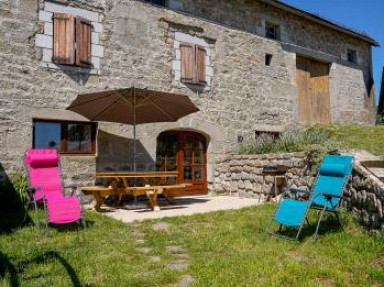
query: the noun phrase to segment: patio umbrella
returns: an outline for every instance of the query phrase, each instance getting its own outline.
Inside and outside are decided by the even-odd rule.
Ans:
[[[133,168],[135,171],[136,137],[136,124],[163,122],[175,122],[181,118],[192,113],[200,111],[191,101],[188,96],[131,87],[131,88],[120,89],[79,95],[71,104],[67,109],[80,114],[92,121],[101,121],[128,124],[133,125]]]

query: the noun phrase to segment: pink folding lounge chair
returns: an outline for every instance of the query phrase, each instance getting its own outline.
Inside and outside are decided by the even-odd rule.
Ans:
[[[61,174],[59,162],[60,160],[56,150],[48,149],[31,149],[26,152],[24,160],[28,174],[29,184],[28,192],[29,192],[31,198],[30,203],[34,204],[37,217],[37,204],[43,205],[46,215],[46,226],[48,230],[49,223],[54,224],[65,224],[78,221],[81,221],[85,228],[85,222],[80,201],[78,197],[73,195],[77,189],[73,186],[64,187],[61,177]],[[64,188],[72,188],[72,197],[64,197]],[[36,216],[36,223],[38,226],[38,220]]]

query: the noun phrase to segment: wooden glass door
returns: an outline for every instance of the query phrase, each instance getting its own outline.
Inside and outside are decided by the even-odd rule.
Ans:
[[[183,192],[179,195],[203,194],[207,193],[207,180],[206,145],[206,140],[202,135],[192,132],[185,132],[174,131],[162,133],[158,138],[157,145],[156,166],[157,170],[166,171],[178,171],[178,176],[177,183],[187,183],[192,184]]]

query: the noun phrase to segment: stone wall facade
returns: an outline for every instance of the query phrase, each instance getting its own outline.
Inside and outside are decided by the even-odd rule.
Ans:
[[[99,0],[70,0],[52,1],[56,4],[97,13],[99,20],[97,42],[104,52],[97,57],[97,72],[88,72],[80,70],[51,68],[43,65],[46,60],[48,48],[40,47],[40,35],[45,34],[41,11],[46,11],[48,0],[0,0],[0,156],[1,172],[10,174],[20,168],[22,155],[32,144],[32,131],[33,119],[42,118],[55,119],[79,94],[134,86],[188,95],[201,111],[175,123],[138,125],[139,158],[143,167],[152,168],[156,154],[156,138],[161,132],[169,130],[187,130],[199,132],[207,138],[208,180],[213,182],[216,159],[221,155],[233,152],[238,147],[238,137],[242,136],[245,142],[251,142],[260,126],[286,129],[298,122],[296,75],[296,53],[331,63],[330,76],[331,115],[333,122],[351,122],[372,124],[374,120],[374,96],[368,96],[366,87],[371,75],[371,46],[364,41],[308,21],[256,1],[228,0],[218,2],[181,0],[168,2],[168,10],[141,1]],[[81,173],[81,181],[93,182],[95,170],[128,165],[131,143],[132,127],[115,124],[100,123],[98,137],[98,154],[89,156],[67,156],[63,161],[64,172],[70,180],[77,181]],[[177,35],[190,35],[194,40],[202,39],[209,47],[209,89],[199,89],[179,84],[177,74]],[[281,26],[281,42],[264,38],[263,31],[266,21],[277,21]],[[352,66],[345,61],[346,47],[357,49],[358,63]],[[273,55],[271,66],[265,66],[264,59],[266,52]],[[73,120],[74,114],[68,114],[64,119]]]
[[[285,154],[244,155],[232,155],[221,158],[217,161],[215,173],[215,178],[213,184],[212,189],[236,196],[258,198],[261,202],[268,201],[276,196],[274,188],[274,178],[271,176],[261,176],[263,167],[268,166],[274,166],[283,165],[289,168],[286,174],[286,182],[281,182],[284,187],[305,189],[309,190],[314,179],[311,175],[313,168],[313,164],[310,157],[305,153],[289,153]],[[278,192],[280,195],[283,190],[279,189]]]
[[[344,201],[346,207],[352,212],[354,216],[370,230],[379,230],[384,231],[384,183],[376,177],[367,169],[358,162],[354,167],[352,179],[344,195],[346,198]]]

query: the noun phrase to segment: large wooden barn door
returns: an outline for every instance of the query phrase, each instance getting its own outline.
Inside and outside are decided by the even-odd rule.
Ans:
[[[329,65],[310,59],[297,56],[297,77],[298,97],[299,119],[300,123],[310,124],[323,123],[330,123],[330,108],[329,85]]]

